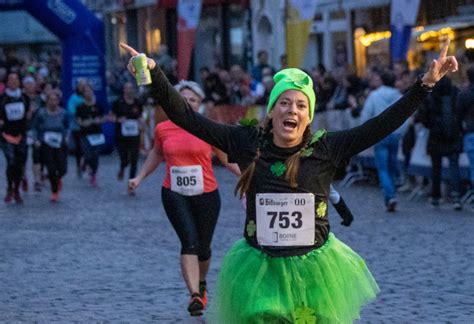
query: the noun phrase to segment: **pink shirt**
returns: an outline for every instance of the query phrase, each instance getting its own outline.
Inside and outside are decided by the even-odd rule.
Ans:
[[[154,146],[162,150],[164,158],[166,162],[166,176],[163,187],[170,189],[170,166],[183,166],[202,165],[204,184],[204,192],[211,192],[217,189],[217,182],[214,175],[212,165],[212,153],[213,149],[210,145],[191,134],[180,128],[169,120],[158,124],[155,129]]]

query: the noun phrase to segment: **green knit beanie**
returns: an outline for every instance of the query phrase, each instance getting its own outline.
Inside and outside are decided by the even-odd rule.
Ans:
[[[301,70],[296,68],[289,68],[280,71],[274,75],[273,79],[274,79],[275,84],[271,92],[267,108],[267,113],[270,113],[279,96],[284,92],[288,90],[298,90],[304,93],[308,99],[309,103],[309,113],[310,121],[312,121],[314,116],[314,111],[316,99],[315,94],[313,88],[313,83],[311,77],[307,74]]]

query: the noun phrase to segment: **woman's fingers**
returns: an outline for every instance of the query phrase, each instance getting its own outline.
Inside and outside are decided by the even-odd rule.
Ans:
[[[135,49],[128,45],[124,43],[121,43],[119,44],[121,48],[127,51],[131,56],[135,56],[139,54]]]
[[[135,69],[133,65],[134,64],[128,63],[127,66],[128,71],[133,74],[135,73]]]
[[[450,71],[452,72],[456,72],[458,69],[458,63],[455,57],[454,56],[451,56],[447,57],[447,62],[449,63],[450,67]]]
[[[446,58],[450,43],[450,39],[448,38],[443,45],[440,52],[439,59],[440,61]]]

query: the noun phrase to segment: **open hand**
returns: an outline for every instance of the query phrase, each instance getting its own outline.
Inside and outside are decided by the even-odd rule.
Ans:
[[[135,69],[132,64],[131,61],[133,58],[135,56],[139,54],[140,53],[130,46],[124,43],[119,43],[120,47],[128,52],[131,56],[131,57],[127,66],[128,71],[132,74],[135,74]],[[151,69],[155,68],[156,64],[156,62],[150,58],[147,57],[147,61],[149,69]]]
[[[458,62],[454,56],[447,56],[447,52],[450,44],[450,40],[448,39],[443,45],[440,52],[438,59],[434,59],[431,64],[428,72],[422,77],[422,82],[427,85],[432,86],[442,78],[449,72],[456,72],[458,69]]]

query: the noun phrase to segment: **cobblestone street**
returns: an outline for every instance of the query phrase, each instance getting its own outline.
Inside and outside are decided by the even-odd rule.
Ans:
[[[119,161],[113,156],[103,156],[99,167],[98,188],[89,187],[88,178],[76,179],[74,160],[69,161],[69,170],[59,204],[49,203],[49,185],[41,193],[29,192],[24,195],[24,205],[0,203],[0,322],[123,322],[189,323],[205,321],[190,318],[186,311],[188,296],[179,268],[179,241],[166,217],[161,203],[160,190],[164,175],[164,164],[138,188],[137,197],[126,196],[126,183],[115,180]],[[347,229],[339,224],[340,220],[331,206],[330,216],[334,233],[364,258],[381,288],[379,298],[363,310],[361,323],[474,323],[474,212],[467,210],[456,212],[444,205],[435,211],[427,202],[408,202],[405,195],[399,197],[399,212],[392,214],[385,213],[379,188],[367,185],[357,184],[341,192],[356,217],[353,225]],[[236,178],[224,169],[216,166],[222,201],[221,213],[213,243],[213,261],[209,275],[210,300],[222,257],[234,241],[240,238],[243,229],[244,213],[238,200],[233,195]],[[5,182],[4,170],[5,160],[0,159],[2,195]]]

